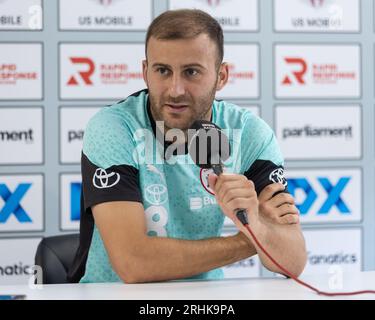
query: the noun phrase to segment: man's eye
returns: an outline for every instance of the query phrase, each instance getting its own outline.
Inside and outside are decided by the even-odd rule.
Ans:
[[[157,69],[157,72],[162,75],[167,75],[168,73],[168,69],[166,68],[161,67]]]
[[[188,69],[184,72],[189,76],[193,76],[198,75],[199,71],[198,73],[198,70],[194,69]]]

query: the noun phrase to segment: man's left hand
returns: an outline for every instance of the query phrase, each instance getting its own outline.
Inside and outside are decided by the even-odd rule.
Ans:
[[[281,224],[295,224],[299,223],[299,211],[295,204],[294,198],[290,194],[285,192],[280,192],[285,189],[284,185],[280,183],[272,183],[264,188],[261,192],[258,197],[259,205],[259,215],[263,218],[267,219],[274,223]],[[279,193],[274,196],[278,191]]]

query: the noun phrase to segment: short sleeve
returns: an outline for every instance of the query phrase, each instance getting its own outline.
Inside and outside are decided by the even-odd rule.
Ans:
[[[241,154],[242,158],[244,176],[253,181],[258,194],[269,184],[278,182],[284,184],[285,188],[287,188],[287,182],[284,173],[284,161],[276,138],[272,129],[263,120],[258,117],[253,116],[249,117],[244,127],[242,141],[242,150]]]
[[[142,202],[141,193],[139,187],[138,166],[136,162],[134,154],[135,150],[133,138],[124,120],[118,114],[110,112],[110,108],[105,108],[95,115],[89,122],[85,130],[82,156],[81,161],[83,201],[85,210],[94,205],[99,203],[111,201],[135,201]]]

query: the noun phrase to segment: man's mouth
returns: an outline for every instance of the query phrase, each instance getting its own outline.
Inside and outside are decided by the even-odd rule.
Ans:
[[[185,111],[188,107],[188,105],[184,104],[165,104],[166,107],[167,105],[167,109],[172,112],[177,113]]]

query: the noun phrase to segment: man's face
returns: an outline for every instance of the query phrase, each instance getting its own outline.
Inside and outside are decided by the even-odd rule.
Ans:
[[[214,42],[205,33],[191,39],[165,40],[158,40],[152,37],[148,40],[147,61],[143,61],[143,76],[149,90],[150,102],[151,111],[155,121],[164,121],[165,130],[172,128],[178,128],[184,130],[188,129],[195,120],[200,119],[210,120],[212,103],[216,92],[226,83],[227,73],[225,77],[221,74],[227,72],[227,66],[223,64],[220,68],[220,73],[217,69],[217,49]]]

